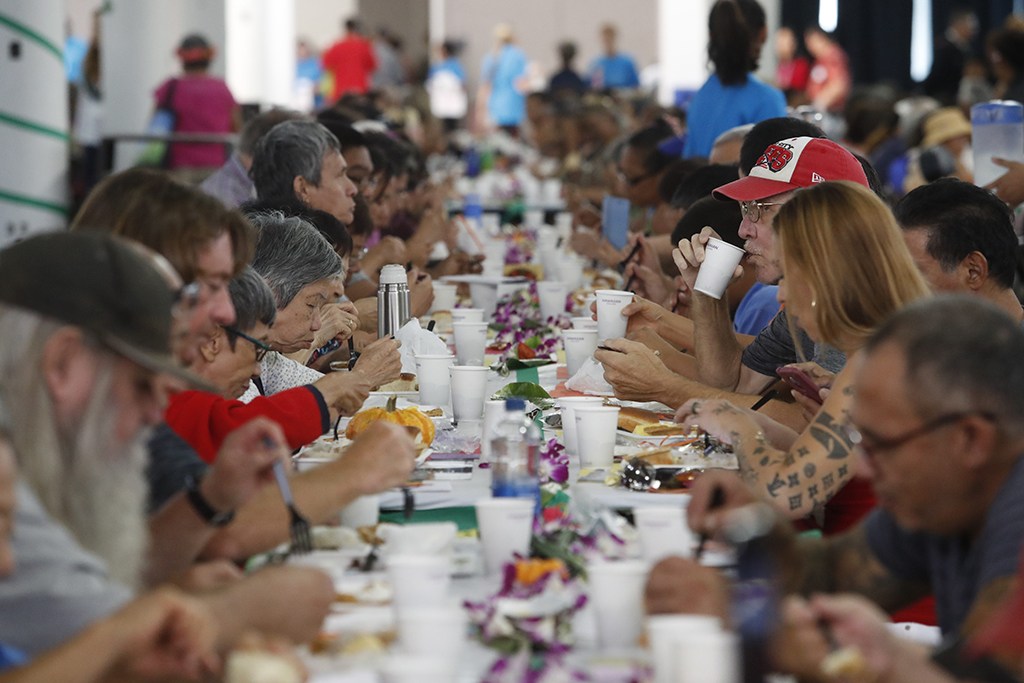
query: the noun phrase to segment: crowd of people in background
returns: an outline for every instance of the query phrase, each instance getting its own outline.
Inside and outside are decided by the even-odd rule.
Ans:
[[[1024,615],[1012,601],[1024,537],[1024,350],[1020,203],[1024,200],[1024,164],[1010,161],[992,191],[972,185],[970,105],[990,97],[1024,99],[1024,26],[1013,16],[973,53],[976,21],[969,11],[953,12],[921,94],[854,82],[842,47],[817,27],[770,32],[757,0],[717,0],[708,16],[710,75],[684,106],[657,105],[611,23],[600,28],[602,53],[581,73],[572,41],[558,45],[560,68],[540,86],[511,24],[496,25],[472,94],[457,39],[443,42],[430,68],[412,69],[399,39],[384,29],[371,38],[357,18],[345,19],[343,36],[319,55],[304,42],[298,69],[316,111],[271,109],[245,120],[225,83],[207,72],[216,48],[197,33],[179,43],[182,73],[152,87],[153,109],[173,109],[176,133],[239,133],[235,147],[172,141],[160,166],[81,178],[81,203],[67,231],[33,238],[0,251],[0,668],[24,666],[0,681],[99,680],[106,674],[145,679],[203,674],[248,631],[260,632],[256,648],[311,639],[335,597],[330,580],[307,567],[274,567],[243,577],[236,565],[287,540],[287,511],[268,486],[274,464],[360,409],[370,392],[400,375],[399,342],[378,337],[376,291],[385,264],[405,264],[412,316],[430,310],[435,278],[480,273],[483,256],[451,209],[465,179],[510,222],[522,222],[524,205],[563,207],[573,215],[568,246],[597,270],[621,268],[626,288],[634,292],[626,338],[607,340],[594,356],[618,399],[661,402],[735,451],[740,472],[699,478],[687,514],[695,532],[720,534],[735,510],[755,506],[772,521],[786,602],[779,615],[774,668],[815,678],[835,639],[864,651],[873,681],[1005,680],[905,645],[880,625],[890,618],[937,627],[960,664],[966,642],[1019,670],[1021,647],[1006,636],[1006,624]],[[403,428],[379,422],[357,438],[344,458],[290,478],[296,501],[312,523],[323,523],[353,499],[402,484],[414,465],[414,444]],[[689,560],[668,559],[653,568],[645,595],[647,612],[698,611],[728,620],[729,578]],[[711,237],[730,242],[747,252],[724,296],[716,299],[694,289]],[[628,243],[615,245],[603,234],[601,204],[609,194],[629,200]],[[99,55],[88,60],[77,115],[90,116]],[[766,42],[780,55],[774,85],[755,75]],[[777,383],[782,365],[800,370],[812,385],[801,395]],[[349,373],[329,370],[357,352],[360,363]],[[557,198],[543,194],[550,180],[562,189]],[[103,637],[105,658],[90,657]],[[797,541],[796,529],[821,532]]]

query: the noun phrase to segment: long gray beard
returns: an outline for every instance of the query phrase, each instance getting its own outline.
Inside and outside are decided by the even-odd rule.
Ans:
[[[35,448],[26,449],[21,455],[24,475],[50,514],[67,528],[82,547],[96,555],[106,563],[110,577],[134,589],[141,587],[149,540],[145,506],[148,490],[144,474],[147,455],[145,444],[149,429],[130,443],[118,446],[115,442],[116,413],[110,409],[111,364],[100,369],[88,407],[78,424],[67,430],[60,429],[51,418],[48,428],[55,438],[45,438],[46,426],[38,424],[33,439]]]

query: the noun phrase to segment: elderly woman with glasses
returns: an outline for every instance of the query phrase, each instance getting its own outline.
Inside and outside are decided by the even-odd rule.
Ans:
[[[280,211],[249,215],[258,233],[256,251],[252,265],[268,284],[273,294],[277,310],[275,322],[268,332],[267,341],[272,350],[262,360],[260,374],[240,400],[247,402],[260,394],[269,396],[288,389],[320,381],[325,376],[283,355],[310,349],[317,341],[317,333],[323,324],[323,311],[344,295],[344,262],[316,229],[301,217],[285,217]],[[380,339],[365,347],[355,370],[333,381],[341,382],[361,395],[360,405],[370,390],[399,376],[401,365],[397,340]]]

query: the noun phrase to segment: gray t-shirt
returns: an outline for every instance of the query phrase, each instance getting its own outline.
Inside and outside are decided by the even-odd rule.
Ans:
[[[832,373],[837,373],[845,366],[846,358],[842,352],[828,345],[814,343],[803,331],[798,329],[803,358],[798,355],[796,346],[790,332],[785,309],[782,309],[773,319],[757,336],[753,342],[743,351],[742,363],[754,371],[767,376],[775,376],[778,367],[807,360],[811,360]]]
[[[11,576],[0,578],[0,641],[18,648],[33,657],[66,641],[90,624],[114,612],[133,597],[129,588],[110,579],[103,561],[80,546],[65,528],[50,518],[28,486],[19,481],[12,542],[16,569]]]
[[[972,543],[963,537],[950,538],[919,532],[909,532],[901,528],[891,516],[881,508],[874,509],[864,523],[868,545],[881,563],[894,575],[907,580],[928,582],[934,592],[939,625],[944,635],[958,632],[979,592],[994,580],[1015,575],[1024,535],[1024,457],[1020,457],[989,509],[980,533]]]

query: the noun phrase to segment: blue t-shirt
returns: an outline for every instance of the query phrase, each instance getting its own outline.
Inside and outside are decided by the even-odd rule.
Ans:
[[[684,157],[708,157],[715,139],[722,133],[734,127],[757,122],[770,118],[785,116],[787,112],[785,98],[781,91],[760,81],[752,74],[748,74],[747,81],[744,85],[723,86],[716,74],[712,74],[691,100],[687,113],[687,136],[683,152]]]
[[[742,299],[734,316],[734,330],[738,333],[756,336],[769,324],[779,311],[778,292],[778,285],[766,285],[756,281]]]
[[[0,672],[9,669],[18,667],[26,664],[28,660],[26,655],[19,650],[0,642]]]
[[[635,63],[631,56],[623,53],[619,53],[613,56],[603,55],[593,61],[590,70],[590,78],[592,86],[596,88],[633,88],[641,85]]]
[[[911,532],[904,529],[883,509],[875,508],[864,522],[868,546],[879,562],[898,578],[929,584],[936,598],[936,612],[943,635],[959,632],[975,600],[982,589],[995,580],[1014,577],[1024,536],[1024,457],[1020,457],[987,512],[979,534],[971,541],[961,537],[945,537],[923,532]],[[942,460],[943,453],[935,453],[937,463]]]
[[[438,73],[447,71],[452,73],[461,81],[465,83],[466,79],[466,75],[463,67],[459,61],[454,57],[450,57],[431,66],[428,74],[428,78]]]
[[[488,101],[489,114],[494,123],[500,126],[518,126],[525,118],[525,97],[516,86],[516,81],[525,75],[527,64],[526,56],[520,49],[512,45],[506,45],[496,54],[490,54],[485,58],[483,66],[483,81],[491,86],[491,92]]]

